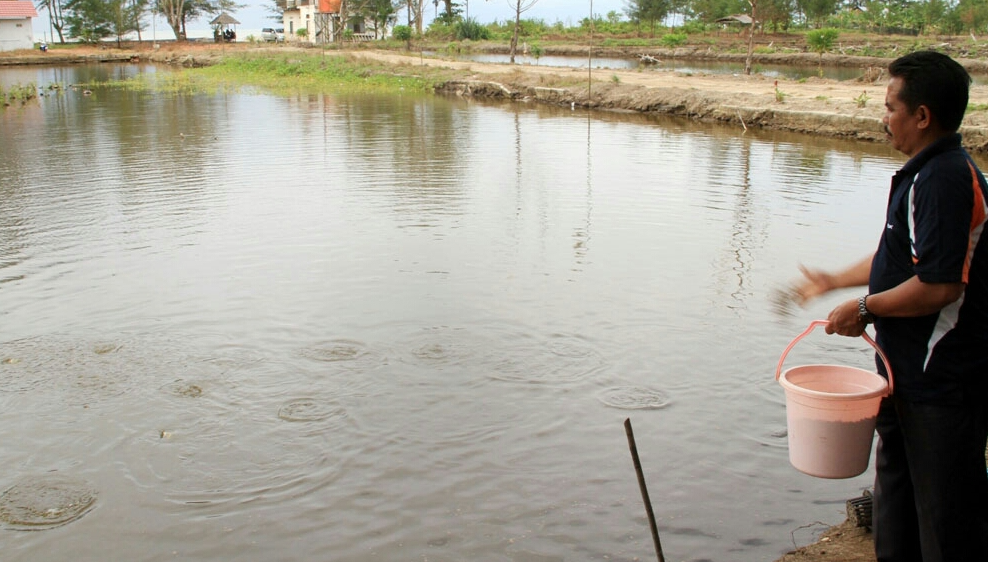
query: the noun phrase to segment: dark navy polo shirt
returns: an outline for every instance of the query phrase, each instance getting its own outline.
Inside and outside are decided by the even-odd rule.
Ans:
[[[959,402],[964,394],[984,385],[988,375],[988,235],[984,235],[988,195],[985,179],[962,147],[960,134],[956,134],[937,141],[913,157],[893,176],[885,228],[870,272],[869,293],[878,293],[895,287],[914,276],[927,283],[967,283],[963,297],[934,314],[910,318],[879,317],[875,323],[878,344],[887,353],[893,372],[895,393],[911,401],[948,404]],[[885,375],[885,367],[878,361],[879,370]]]

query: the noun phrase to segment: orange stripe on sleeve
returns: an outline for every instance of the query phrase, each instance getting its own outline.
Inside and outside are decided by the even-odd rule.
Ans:
[[[986,209],[984,195],[980,187],[976,171],[971,161],[968,161],[972,179],[973,203],[972,215],[969,233],[969,242],[962,275],[962,282],[968,283],[969,272],[975,244],[980,236],[982,228],[986,219]]]

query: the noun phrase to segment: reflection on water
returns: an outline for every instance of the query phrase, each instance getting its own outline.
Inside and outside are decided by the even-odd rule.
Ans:
[[[19,533],[10,516],[0,534],[5,560],[96,558],[143,559],[152,551],[201,560],[318,559],[450,560],[642,558],[652,551],[621,423],[631,413],[666,552],[671,558],[770,560],[791,548],[791,533],[811,521],[843,521],[843,501],[869,485],[869,475],[838,483],[807,478],[788,466],[783,395],[772,374],[787,341],[834,303],[825,301],[780,317],[774,295],[795,276],[798,263],[834,268],[872,249],[879,234],[889,177],[902,161],[888,147],[636,115],[594,114],[563,108],[402,95],[154,95],[96,87],[90,97],[72,90],[0,112],[0,436],[4,443],[0,487],[41,511],[85,504],[57,533]],[[811,337],[789,361],[869,365],[869,351],[856,340]],[[153,69],[125,66],[0,70],[0,82],[79,81]],[[72,489],[38,484],[49,474],[80,484]]]

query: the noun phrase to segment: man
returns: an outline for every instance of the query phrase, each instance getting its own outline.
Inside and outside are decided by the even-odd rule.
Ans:
[[[888,355],[894,379],[895,395],[883,400],[878,417],[873,527],[878,562],[988,562],[988,479],[985,460],[988,413],[988,233],[984,233],[988,195],[985,179],[962,147],[958,130],[967,105],[971,78],[957,62],[937,52],[915,52],[891,63],[883,123],[891,145],[910,159],[893,177],[885,226],[876,253],[836,274],[802,268],[805,279],[795,290],[803,302],[834,289],[869,285],[867,294],[840,304],[829,313],[826,332],[857,337],[874,321],[878,344]],[[879,372],[886,376],[884,365],[878,363]]]

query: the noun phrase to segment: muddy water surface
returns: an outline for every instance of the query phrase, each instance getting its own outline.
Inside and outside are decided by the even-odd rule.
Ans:
[[[870,474],[839,482],[810,478],[788,466],[784,394],[772,378],[779,355],[791,338],[845,295],[837,295],[802,311],[774,299],[802,263],[837,267],[870,251],[878,239],[889,177],[902,161],[885,147],[630,116],[414,96],[149,94],[93,87],[91,96],[72,89],[0,112],[0,543],[6,561],[67,560],[636,560],[652,556],[651,541],[622,423],[631,416],[668,559],[769,561],[844,517],[844,502],[869,485]],[[865,343],[819,335],[802,342],[786,361],[870,365]],[[1,83],[73,83],[150,68],[81,66],[68,69],[2,69]]]

